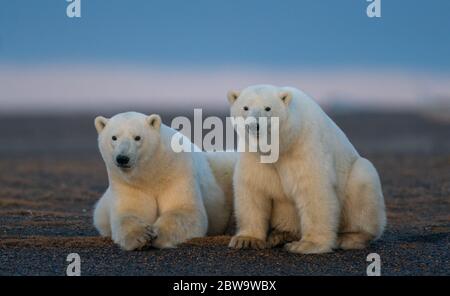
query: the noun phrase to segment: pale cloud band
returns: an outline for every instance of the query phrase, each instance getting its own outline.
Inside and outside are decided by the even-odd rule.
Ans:
[[[226,92],[230,89],[240,89],[252,84],[268,83],[278,85],[288,85],[301,88],[319,101],[322,105],[343,108],[355,108],[408,109],[427,108],[433,105],[450,105],[450,74],[384,69],[373,70],[367,69],[344,69],[296,70],[241,68],[178,68],[114,66],[30,66],[0,66],[0,95],[1,111],[9,112],[89,110],[93,112],[121,108],[125,110],[134,106],[144,106],[155,109],[207,107],[212,108],[227,108]]]

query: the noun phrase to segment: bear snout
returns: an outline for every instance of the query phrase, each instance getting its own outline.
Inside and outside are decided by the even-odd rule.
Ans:
[[[131,159],[127,156],[121,154],[116,157],[116,162],[119,167],[124,167],[128,165],[130,160]]]

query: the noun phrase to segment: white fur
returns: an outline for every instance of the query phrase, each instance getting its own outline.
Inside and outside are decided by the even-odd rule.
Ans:
[[[224,233],[226,229],[231,215],[232,185],[231,177],[234,166],[236,155],[230,152],[226,157],[218,154],[210,155],[205,153],[193,152],[175,153],[170,146],[172,136],[177,132],[161,123],[159,115],[146,116],[139,113],[129,112],[116,115],[110,119],[97,116],[95,123],[99,136],[99,148],[107,169],[109,181],[109,187],[96,205],[94,212],[94,224],[102,236],[109,236],[125,250],[133,250],[149,245],[159,248],[170,248],[191,238]],[[119,154],[128,156],[130,160],[130,168],[121,168],[117,165],[116,158]],[[192,145],[186,138],[185,143]],[[118,139],[112,140],[113,135]],[[136,140],[137,135],[140,139]]]
[[[319,253],[330,252],[333,248],[340,247],[346,249],[364,247],[370,240],[378,238],[382,233],[386,223],[384,200],[379,178],[375,168],[368,160],[360,156],[344,134],[313,100],[304,93],[294,88],[259,85],[246,88],[241,92],[230,92],[228,96],[231,103],[231,116],[278,117],[280,122],[280,155],[278,161],[272,164],[260,163],[258,153],[245,152],[240,154],[234,177],[235,195],[235,207],[238,230],[229,245],[236,248],[273,246],[280,243],[280,237],[285,237],[287,233],[294,241],[285,245],[290,252],[305,253]],[[248,106],[248,111],[244,111],[244,106]],[[270,107],[271,111],[266,111],[265,107]]]

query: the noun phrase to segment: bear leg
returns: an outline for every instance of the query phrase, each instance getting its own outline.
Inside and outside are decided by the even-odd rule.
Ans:
[[[273,200],[272,212],[271,219],[271,225],[272,229],[269,233],[267,240],[268,247],[275,247],[290,242],[300,240],[301,236],[301,228],[300,219],[294,203],[287,200]]]
[[[386,224],[385,205],[378,173],[374,167],[367,159],[359,158],[354,163],[347,182],[345,199],[343,205],[341,225],[338,238],[338,246],[343,249],[361,249],[368,245],[370,241],[378,238],[382,233]]]
[[[265,248],[265,244],[270,220],[271,208],[271,200],[256,188],[252,186],[247,186],[247,184],[237,182],[236,185],[235,210],[237,225],[237,233],[231,240],[229,244],[230,248],[242,249],[251,248]]]
[[[107,191],[100,199],[95,206],[93,218],[93,222],[95,227],[99,232],[101,236],[107,237],[111,237],[111,232],[110,217],[109,213],[110,209],[110,203]]]
[[[293,253],[310,254],[315,254],[331,252],[336,246],[337,233],[339,225],[339,203],[334,187],[329,181],[330,177],[323,177],[327,175],[318,173],[315,180],[309,184],[305,183],[303,187],[294,198],[301,223],[301,240],[292,242],[285,245],[286,250]]]

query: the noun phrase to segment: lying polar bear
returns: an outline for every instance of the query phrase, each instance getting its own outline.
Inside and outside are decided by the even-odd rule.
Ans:
[[[170,146],[172,136],[178,132],[161,123],[161,117],[155,114],[148,116],[134,112],[120,113],[109,119],[100,116],[95,119],[95,126],[98,132],[99,148],[107,169],[109,183],[109,187],[95,206],[94,215],[94,224],[101,235],[110,237],[125,250],[133,250],[149,245],[159,248],[170,248],[193,237],[200,237],[206,234],[214,235],[223,233],[227,227],[231,216],[232,206],[232,177],[236,154],[228,152],[202,153],[204,152],[175,153]],[[185,144],[194,145],[185,138]]]
[[[299,90],[288,87],[278,87],[267,85],[250,86],[241,92],[229,91],[228,98],[231,104],[231,116],[236,117],[252,118],[279,117],[279,159],[274,163],[261,163],[257,152],[247,152],[241,153],[235,169],[234,181],[235,191],[235,207],[238,231],[229,244],[232,248],[260,248],[277,245],[290,241],[286,246],[287,250],[297,253],[321,253],[328,252],[337,247],[345,249],[364,248],[370,240],[378,238],[382,233],[386,223],[384,200],[378,174],[373,165],[366,159],[360,156],[343,132],[339,128],[310,97]],[[259,124],[257,128],[249,127],[247,135],[260,137]]]

